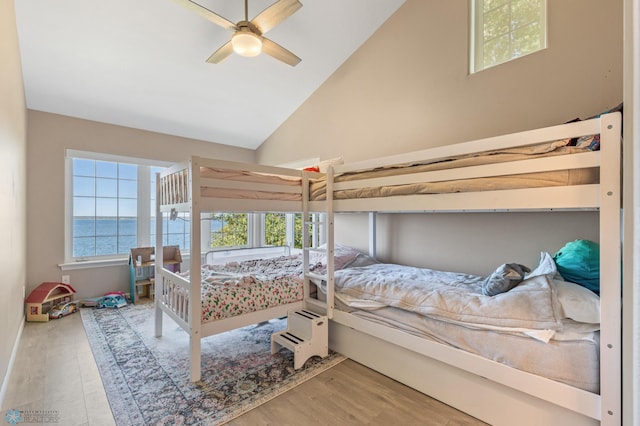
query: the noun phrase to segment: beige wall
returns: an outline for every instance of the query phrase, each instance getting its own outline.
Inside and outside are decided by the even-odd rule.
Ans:
[[[508,262],[516,262],[532,267],[536,266],[542,250],[553,254],[567,242],[578,238],[598,241],[598,215],[593,212],[576,213],[564,212],[547,212],[543,214],[531,212],[500,213],[416,214],[379,214],[377,218],[377,257],[383,261],[436,269],[455,271],[485,276],[491,273],[498,265]],[[335,222],[335,237],[337,242],[357,247],[366,252],[368,248],[368,223],[365,215],[337,215]]]
[[[0,404],[4,394],[10,360],[23,319],[23,295],[26,278],[26,153],[27,132],[25,100],[15,20],[14,4],[12,0],[0,0],[0,200],[0,234],[3,240],[0,246],[0,268],[3,272],[3,278],[0,282],[0,367]]]
[[[273,164],[317,156],[324,159],[342,156],[348,162],[470,140],[560,123],[578,117],[587,117],[622,102],[622,25],[623,19],[622,0],[568,0],[548,2],[548,49],[472,75],[468,73],[468,45],[469,1],[408,1],[300,107],[258,150],[257,162]],[[514,215],[439,216],[415,215],[381,219],[379,245],[384,260],[447,268],[463,257],[466,272],[485,273],[491,264],[505,260],[531,263],[540,250],[555,251],[563,241],[575,238],[597,238],[597,221],[594,214],[578,215],[555,214],[543,219]],[[359,246],[366,246],[366,225],[356,226],[352,217],[337,219],[338,228],[345,231],[335,237]],[[550,229],[551,240],[540,234],[540,229]],[[365,234],[355,235],[353,229],[365,229]],[[340,226],[340,220],[349,222],[349,226]]]
[[[43,282],[60,280],[63,273],[57,265],[64,263],[65,161],[65,149],[72,149],[174,162],[186,160],[191,155],[196,155],[250,162],[254,162],[254,151],[106,124],[36,111],[28,110],[28,117],[28,212],[27,216],[29,269],[27,275],[28,291]],[[104,267],[65,271],[69,276],[79,298],[98,296],[107,291],[121,290],[128,291],[128,268],[124,266]]]
[[[560,123],[578,117],[586,117],[622,102],[622,0],[568,0],[548,2],[548,48],[544,50],[472,75],[468,75],[468,1],[437,1],[409,0],[358,50],[259,148],[257,161],[275,165],[302,158],[343,156],[346,161],[360,160]]]

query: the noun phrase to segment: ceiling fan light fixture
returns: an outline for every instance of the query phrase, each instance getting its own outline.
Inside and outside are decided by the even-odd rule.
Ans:
[[[233,48],[234,52],[242,56],[249,57],[254,57],[260,54],[262,50],[262,42],[258,36],[249,31],[237,31],[232,37],[231,41]]]

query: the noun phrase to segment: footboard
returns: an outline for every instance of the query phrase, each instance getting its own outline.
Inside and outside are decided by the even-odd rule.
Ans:
[[[170,316],[184,329],[189,333],[190,327],[189,304],[190,301],[191,287],[189,280],[163,268],[162,268],[159,276],[156,277],[156,285],[158,287],[156,294],[156,299],[159,307]]]

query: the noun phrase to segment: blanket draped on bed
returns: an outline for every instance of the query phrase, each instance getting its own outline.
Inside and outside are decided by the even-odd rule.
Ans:
[[[363,309],[374,309],[386,306],[390,306],[446,321],[462,323],[482,328],[496,327],[501,328],[550,330],[557,330],[562,328],[558,307],[554,290],[547,275],[539,275],[530,277],[511,290],[494,296],[484,296],[481,291],[484,277],[452,272],[447,272],[390,264],[375,264],[365,267],[344,269],[335,273],[335,284],[338,296],[350,306]]]

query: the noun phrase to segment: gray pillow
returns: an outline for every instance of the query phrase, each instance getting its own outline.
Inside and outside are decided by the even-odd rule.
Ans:
[[[501,264],[494,272],[485,279],[482,286],[482,293],[487,296],[493,296],[507,291],[513,288],[523,280],[526,273],[530,272],[530,269],[526,266],[515,263]]]

